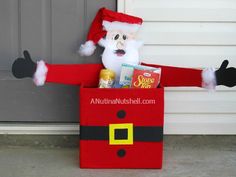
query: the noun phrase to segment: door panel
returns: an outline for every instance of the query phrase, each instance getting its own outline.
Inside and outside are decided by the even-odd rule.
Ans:
[[[34,61],[42,59],[50,63],[97,63],[101,62],[100,56],[102,49],[98,48],[93,56],[89,57],[80,57],[77,53],[80,44],[85,42],[87,33],[90,25],[98,9],[104,6],[112,10],[116,10],[116,1],[114,0],[32,0],[2,0],[0,3],[0,99],[0,122],[78,122],[78,104],[77,95],[78,87],[52,84],[47,84],[43,87],[35,87],[30,79],[18,80],[11,75],[11,65],[14,59],[22,55],[22,51],[26,49],[30,51],[32,57]]]

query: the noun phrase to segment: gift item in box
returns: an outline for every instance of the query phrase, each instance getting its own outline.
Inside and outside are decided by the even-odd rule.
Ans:
[[[121,71],[119,84],[123,87],[129,88],[130,87],[131,87],[132,80],[133,78],[134,70],[153,71],[151,72],[159,73],[160,75],[161,69],[159,68],[152,67],[140,65],[136,65],[124,63],[123,65],[122,63],[122,66]]]
[[[80,93],[80,167],[83,168],[162,168],[163,138],[163,116],[164,107],[163,103],[164,95],[163,88],[147,89],[110,89],[88,88],[81,88]]]
[[[158,69],[154,71],[146,70],[134,69],[133,75],[132,79],[131,88],[157,88],[157,87],[159,84],[160,83],[161,69]]]
[[[134,65],[126,64],[122,64],[121,72],[120,76],[120,80],[119,84],[123,86],[124,87],[130,87],[130,86],[132,79],[134,69]]]

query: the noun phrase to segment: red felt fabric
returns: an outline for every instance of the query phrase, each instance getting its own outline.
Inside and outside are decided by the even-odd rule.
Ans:
[[[80,93],[80,122],[81,126],[108,126],[109,124],[132,123],[136,126],[163,126],[164,106],[164,88],[150,89],[109,89],[87,88],[82,87]],[[133,145],[109,145],[109,140],[80,140],[80,164],[81,168],[162,168],[162,161],[163,145],[162,141],[158,142],[145,142],[135,141]],[[103,69],[103,65],[99,64],[87,64],[65,65],[53,65],[47,64],[48,70],[46,81],[49,82],[77,85],[82,85],[85,87],[97,87],[98,83],[100,70]],[[167,87],[170,86],[196,86],[201,87],[202,82],[201,73],[202,71],[197,69],[181,68],[148,64],[142,64],[154,67],[159,67],[162,69],[161,82],[161,86]],[[123,109],[126,113],[125,119],[121,119],[117,117],[117,112]],[[140,104],[140,101],[147,100],[155,100],[155,104]],[[119,157],[116,152],[121,149],[125,150],[126,153],[124,157]],[[101,104],[94,104],[97,99],[98,103],[100,98]],[[114,105],[115,99],[119,102]],[[122,105],[119,101],[125,100]],[[113,99],[112,103],[108,101]]]
[[[164,98],[163,93],[164,89],[139,89],[135,88],[123,89],[112,89],[90,88],[81,88],[80,97],[81,105],[80,103],[81,109],[80,113],[81,117],[80,123],[81,125],[100,126],[105,126],[111,123],[124,123],[131,122],[138,126],[163,126],[163,119],[155,119],[158,117],[163,117],[163,113],[164,107],[163,102]],[[125,119],[117,119],[116,114],[118,110],[125,110],[127,115]],[[123,104],[115,104],[117,103],[125,103]],[[154,103],[149,103],[153,101]]]
[[[46,64],[48,71],[46,79],[46,82],[50,82],[64,84],[76,85],[80,85],[82,84],[87,87],[97,87],[99,79],[99,74],[101,69],[104,68],[102,64]]]
[[[104,141],[80,140],[80,157],[79,155],[80,162],[80,167],[83,168],[145,168],[162,169],[163,147],[163,142],[155,142],[157,143],[149,142],[135,142],[134,145],[114,145],[112,146],[108,144],[108,141]],[[117,151],[120,149],[125,149],[127,155],[123,157],[117,157]]]
[[[92,23],[87,36],[87,41],[92,40],[96,45],[98,41],[106,35],[107,31],[104,30],[103,27],[102,23],[105,19],[105,21],[114,22],[112,21],[125,22],[131,24],[142,24],[142,20],[141,18],[129,15],[123,13],[115,12],[105,8],[101,8],[97,13]]]
[[[81,88],[80,93],[80,126],[109,126],[109,124],[131,123],[135,126],[159,126],[163,127],[164,107],[164,88],[154,89],[109,89],[87,88]],[[133,145],[109,145],[109,140],[80,140],[80,167],[83,168],[162,168],[162,157],[163,145],[162,141],[158,142],[141,142],[135,141]],[[123,157],[119,157],[116,152],[121,149],[125,149],[126,155]],[[119,118],[116,113],[121,110],[125,111],[126,113],[124,118]],[[143,100],[155,100],[150,104],[141,104]],[[117,102],[121,104],[116,104],[115,100],[119,101],[126,99],[126,102]],[[102,102],[96,104],[96,100]],[[128,101],[132,100],[135,102],[129,103]],[[138,99],[140,98],[140,101],[134,101]],[[112,103],[108,101],[114,101]]]
[[[163,87],[178,87],[185,86],[190,87],[194,86],[198,87],[202,87],[202,78],[201,73],[202,75],[202,70],[198,69],[186,68],[182,68],[170,66],[166,66],[151,64],[142,63],[142,65],[154,67],[159,68],[161,68],[161,80],[160,82]]]
[[[102,19],[106,21],[115,22],[115,21],[132,24],[136,24],[141,25],[143,21],[142,18],[134,16],[133,16],[126,14],[118,12],[115,12],[105,8],[101,8],[100,11],[102,11]]]
[[[48,70],[47,76],[46,78],[46,82],[49,82],[65,84],[79,85],[83,85],[87,87],[97,87],[99,79],[99,71],[105,67],[101,64],[59,64],[61,65],[55,64],[47,64]],[[142,65],[154,67],[159,67],[162,69],[161,76],[161,80],[160,84],[164,87],[179,87],[184,86],[191,87],[195,86],[196,87],[202,87],[202,75],[201,77],[202,70],[198,69],[187,68],[183,68],[168,66],[157,65],[151,64],[142,63]]]

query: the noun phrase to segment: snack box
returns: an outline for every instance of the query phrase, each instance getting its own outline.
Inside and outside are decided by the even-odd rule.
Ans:
[[[121,71],[119,84],[123,87],[127,87],[129,88],[131,86],[132,80],[134,69],[143,70],[151,71],[156,72],[154,71],[160,72],[160,68],[149,67],[147,66],[140,65],[126,64],[127,63],[123,64],[122,65]]]
[[[131,88],[157,88],[160,82],[161,73],[161,69],[158,69],[154,71],[146,70],[134,69],[133,75],[132,79]]]

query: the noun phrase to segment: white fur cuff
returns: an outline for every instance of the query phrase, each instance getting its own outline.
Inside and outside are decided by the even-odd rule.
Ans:
[[[106,40],[102,38],[98,41],[98,43],[99,45],[105,48],[106,46]]]
[[[78,53],[82,56],[91,56],[94,52],[96,48],[96,47],[93,41],[89,40],[90,41],[84,42],[86,43],[81,45],[79,51],[78,49]]]
[[[47,76],[48,69],[44,61],[40,60],[42,61],[37,62],[37,68],[33,78],[33,82],[38,86],[43,86],[46,80],[46,76]]]
[[[207,89],[212,90],[214,90],[216,86],[217,83],[216,82],[215,69],[213,68],[206,68],[208,69],[204,69],[202,72],[202,82],[203,80],[202,86]]]
[[[132,24],[124,22],[115,21],[111,22],[104,20],[102,23],[102,24],[106,30],[107,31],[120,30],[130,33],[134,33],[138,32],[138,31],[141,26],[141,24]]]

